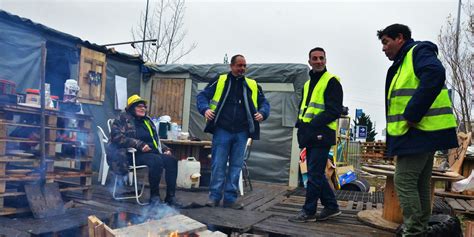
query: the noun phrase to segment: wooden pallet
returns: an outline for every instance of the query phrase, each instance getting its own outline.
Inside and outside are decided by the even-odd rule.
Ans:
[[[53,110],[45,110],[45,137],[46,173],[46,182],[50,183],[60,181],[74,179],[79,180],[74,184],[61,183],[61,191],[81,190],[86,198],[91,198],[92,170],[92,158],[95,152],[94,145],[94,141],[95,135],[92,131],[92,117],[87,115],[72,114]],[[34,182],[40,179],[39,173],[41,160],[39,156],[28,152],[18,153],[13,153],[8,147],[31,143],[39,143],[39,141],[27,138],[10,136],[9,132],[13,129],[20,128],[29,128],[31,131],[40,130],[39,119],[41,113],[40,109],[32,107],[15,105],[0,105],[0,216],[10,214],[20,213],[24,212],[27,207],[9,206],[5,206],[5,198],[11,199],[26,195],[21,186],[28,182]],[[57,155],[56,148],[63,145],[77,146],[80,142],[85,150],[85,156],[74,155],[70,156]],[[72,137],[77,137],[77,141],[65,141],[59,139],[58,134],[65,134]],[[28,118],[38,120],[36,124],[31,121],[18,121],[17,118],[23,119]],[[66,125],[73,119],[78,126],[70,127]],[[18,173],[13,171],[23,170],[29,169],[33,172]],[[67,166],[73,169],[65,169],[58,166],[59,165]]]
[[[223,233],[218,231],[214,232],[209,231],[205,225],[184,215],[176,215],[167,217],[157,220],[153,220],[139,224],[117,229],[112,229],[103,223],[101,220],[94,216],[88,216],[89,237],[94,237],[138,237],[147,236],[151,237],[166,236],[183,236],[193,234],[204,237],[209,236],[222,237],[227,236]]]
[[[474,215],[474,200],[468,200],[460,198],[455,198],[445,197],[445,200],[452,209],[455,214],[467,214]]]
[[[361,158],[366,159],[390,159],[392,158],[388,156],[385,142],[365,142],[361,143]]]

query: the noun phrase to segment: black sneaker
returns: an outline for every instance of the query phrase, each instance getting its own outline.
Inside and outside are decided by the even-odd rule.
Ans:
[[[306,214],[304,210],[301,210],[298,214],[292,217],[288,218],[288,221],[298,223],[312,222],[316,222],[316,216],[314,215],[310,215]]]
[[[240,203],[235,202],[233,203],[224,203],[223,207],[226,208],[231,208],[237,210],[241,210],[245,207]]]
[[[320,221],[326,220],[332,217],[338,216],[342,213],[339,209],[335,209],[323,208],[320,213],[316,214],[316,218],[319,222]]]
[[[205,206],[210,207],[218,207],[219,205],[219,201],[209,200],[208,200],[206,204],[205,205]]]

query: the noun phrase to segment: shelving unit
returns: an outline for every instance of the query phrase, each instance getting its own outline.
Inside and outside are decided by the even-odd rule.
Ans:
[[[47,109],[45,113],[45,151],[47,168],[46,183],[58,182],[61,192],[82,190],[85,199],[90,199],[92,195],[91,189],[92,179],[92,159],[94,155],[94,136],[92,132],[92,125],[91,116],[68,113]],[[33,147],[40,141],[29,138],[30,135],[40,130],[40,109],[28,106],[0,104],[0,216],[28,211],[28,206],[12,207],[5,206],[5,198],[17,197],[26,195],[23,188],[24,183],[34,182],[40,180],[40,169],[41,157],[39,151]],[[32,144],[30,150],[22,149],[27,144]],[[11,134],[19,130],[18,134]]]

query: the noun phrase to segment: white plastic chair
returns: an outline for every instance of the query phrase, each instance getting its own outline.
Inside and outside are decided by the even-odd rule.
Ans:
[[[247,160],[248,160],[250,156],[251,148],[253,141],[253,139],[252,138],[248,138],[246,145],[246,147],[244,153],[244,161],[242,170],[240,178],[242,179],[243,177],[243,182],[241,181],[239,182],[245,183],[245,186],[249,186],[250,191],[253,191],[252,183],[251,182],[250,175],[247,164]],[[242,194],[243,192],[243,186],[241,192]],[[243,176],[242,174],[243,172]]]
[[[100,126],[97,126],[98,130],[97,131],[100,142],[101,151],[102,151],[99,171],[98,180],[101,184],[101,185],[105,185],[109,169],[109,166],[106,159],[106,152],[105,147],[108,142],[108,138],[103,130]]]

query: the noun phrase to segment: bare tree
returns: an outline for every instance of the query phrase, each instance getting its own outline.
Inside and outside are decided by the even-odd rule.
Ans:
[[[185,0],[159,0],[149,16],[146,26],[145,37],[147,39],[157,39],[157,42],[147,42],[143,44],[144,50],[143,57],[144,61],[152,62],[162,64],[174,63],[183,57],[187,55],[197,47],[197,44],[194,42],[188,47],[183,46],[183,41],[187,34],[187,31],[183,28],[184,24]],[[132,29],[132,35],[134,40],[142,40],[144,30],[145,12],[142,12],[140,21],[136,27]],[[135,49],[140,54],[141,47]]]
[[[473,55],[472,51],[474,44],[473,37],[473,6],[470,1],[464,5],[463,13],[467,16],[467,20],[463,21],[459,29],[459,34],[457,34],[457,25],[455,20],[451,15],[447,17],[446,26],[442,27],[438,36],[439,46],[441,54],[441,60],[445,66],[450,79],[447,80],[448,84],[453,91],[453,108],[459,124],[458,130],[465,132],[472,131],[471,119],[472,103],[473,93],[472,95],[473,83]]]

